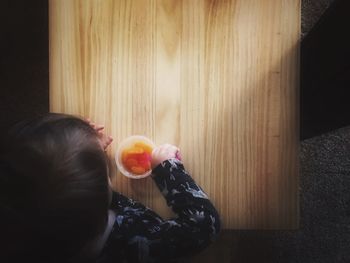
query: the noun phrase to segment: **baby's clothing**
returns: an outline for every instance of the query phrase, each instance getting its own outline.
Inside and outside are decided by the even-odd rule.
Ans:
[[[153,211],[143,205],[116,192],[113,193],[112,201],[110,209],[115,212],[115,221],[110,234],[98,258],[97,262],[101,263],[130,262],[173,262],[178,258],[190,256],[200,251],[210,244],[217,236],[220,230],[220,222],[219,215],[207,196],[188,174],[185,170],[183,165],[178,159],[172,159],[164,162],[158,166],[153,170],[153,179],[165,198],[168,204],[177,215],[175,219],[165,220],[163,219]]]

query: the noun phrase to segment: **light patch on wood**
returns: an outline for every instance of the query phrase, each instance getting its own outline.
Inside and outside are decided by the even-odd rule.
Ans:
[[[299,120],[298,109],[300,4],[298,0],[282,1],[224,0],[50,0],[50,111],[71,113],[90,118],[106,125],[106,129],[116,140],[108,153],[112,159],[118,142],[130,135],[137,134],[146,135],[158,144],[167,142],[179,145],[187,169],[207,193],[219,211],[225,228],[246,229],[259,228],[263,229],[294,228],[298,226],[298,126]],[[172,215],[163,198],[150,178],[143,180],[130,180],[113,170],[116,175],[113,181],[117,190],[146,204],[165,217]]]

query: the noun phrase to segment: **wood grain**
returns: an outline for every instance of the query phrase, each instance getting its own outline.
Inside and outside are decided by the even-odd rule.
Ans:
[[[118,142],[132,134],[146,135],[158,144],[167,142],[175,144],[181,148],[185,166],[195,179],[208,194],[221,214],[224,227],[231,229],[265,229],[296,228],[298,224],[298,148],[299,132],[298,93],[300,6],[299,0],[272,0],[266,1],[243,0],[50,0],[50,111],[76,114],[106,124],[107,131],[116,139],[108,153],[112,159]],[[114,183],[117,190],[144,203],[166,217],[172,216],[161,195],[150,178],[143,180],[130,180],[115,171]]]

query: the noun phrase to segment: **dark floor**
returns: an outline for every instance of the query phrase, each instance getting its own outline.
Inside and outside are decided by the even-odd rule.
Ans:
[[[350,262],[350,132],[350,126],[316,137],[302,141],[300,155],[301,170],[300,175],[301,226],[299,231],[236,231],[224,232],[221,238],[214,249],[222,252],[224,257],[229,256],[233,262]],[[0,32],[1,36],[0,47],[0,136],[2,136],[9,126],[21,119],[48,111],[48,6],[46,0],[6,0],[0,2]],[[302,0],[302,35],[305,35],[333,0]]]
[[[302,10],[301,23],[301,34],[303,38],[312,28],[316,23],[320,17],[329,6],[335,0],[303,0],[301,1],[302,7],[301,5]]]
[[[49,106],[48,93],[48,74],[49,70],[48,61],[48,4],[46,0],[35,0],[31,1],[19,0],[2,0],[0,3],[0,32],[1,36],[0,47],[0,118],[0,137],[4,134],[5,130],[13,124],[25,118],[48,111]]]

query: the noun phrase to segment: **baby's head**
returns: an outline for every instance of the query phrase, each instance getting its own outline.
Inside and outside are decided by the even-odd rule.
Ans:
[[[57,259],[69,258],[78,252],[88,241],[92,240],[104,230],[107,221],[110,192],[108,182],[108,160],[100,144],[96,131],[86,122],[78,118],[67,115],[57,114],[49,114],[43,117],[21,123],[11,130],[5,144],[0,161],[0,210],[1,224],[6,234],[2,231],[2,237],[8,246],[6,249],[9,253],[13,252],[19,255],[19,251],[25,255],[33,254],[40,255],[48,254]]]

